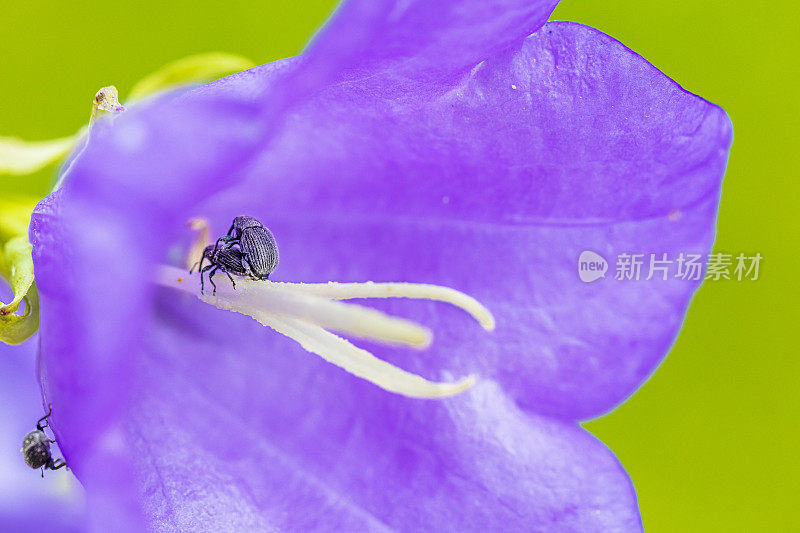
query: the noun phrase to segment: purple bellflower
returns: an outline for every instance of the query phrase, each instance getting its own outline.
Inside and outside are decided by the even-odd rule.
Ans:
[[[580,282],[575,264],[583,249],[611,258],[619,253],[707,253],[712,243],[721,182],[731,139],[731,124],[722,109],[686,91],[622,44],[593,29],[569,22],[544,23],[557,2],[509,0],[396,1],[354,0],[344,3],[302,56],[249,70],[187,92],[139,104],[112,120],[98,120],[84,149],[65,167],[61,188],[36,206],[30,232],[41,311],[39,376],[62,453],[86,491],[89,527],[98,530],[234,531],[271,530],[387,531],[639,531],[641,524],[632,483],[612,453],[577,424],[615,408],[655,369],[675,338],[697,282],[662,280]],[[183,228],[192,217],[207,217],[218,235],[241,213],[256,216],[276,234],[282,261],[273,279],[295,282],[401,281],[448,286],[470,295],[492,311],[497,327],[489,334],[458,308],[431,301],[384,300],[376,308],[431,326],[437,340],[421,353],[368,341],[360,343],[389,363],[442,385],[475,375],[478,382],[464,393],[438,401],[395,395],[307,352],[326,353],[325,338],[314,302],[302,308],[303,321],[281,306],[280,284],[243,281],[202,302],[184,291],[200,292],[197,277],[178,278],[158,265],[184,263],[189,236]],[[208,303],[247,313],[286,335]],[[320,307],[336,295],[313,295]],[[403,340],[374,335],[395,345]],[[269,316],[255,308],[272,305]]]

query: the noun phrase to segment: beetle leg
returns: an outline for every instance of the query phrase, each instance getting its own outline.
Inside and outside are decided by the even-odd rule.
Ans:
[[[221,270],[227,275],[230,280],[232,284],[234,289],[235,289],[236,285],[234,279],[228,270],[224,268],[220,267],[220,271]]]
[[[227,243],[238,240],[231,236],[224,236],[217,239],[217,240],[215,244],[214,253],[215,255],[217,252],[217,250],[219,246],[220,242]],[[224,245],[222,249],[225,249]]]
[[[249,258],[247,256],[243,256],[242,260],[242,264],[246,273],[251,279],[256,280],[260,279],[255,275],[255,270],[250,262]]]
[[[59,459],[55,461],[51,461],[47,466],[48,469],[55,470],[59,469],[66,466],[66,462],[63,459]]]
[[[201,283],[201,294],[204,294],[204,273],[213,268],[215,268],[213,264],[206,266],[205,269],[204,269],[200,271]]]
[[[218,266],[214,266],[214,267],[210,272],[208,276],[209,281],[212,285],[213,286],[213,290],[212,295],[215,295],[216,291],[216,285],[213,281],[213,275],[215,274],[219,267]]]
[[[41,431],[42,431],[44,427],[48,427],[49,426],[49,422],[45,423],[47,424],[42,424],[51,416],[52,412],[52,405],[48,405],[49,409],[48,413],[37,421],[37,429]]]

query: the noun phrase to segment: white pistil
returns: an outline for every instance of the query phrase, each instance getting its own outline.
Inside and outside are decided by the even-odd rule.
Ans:
[[[438,398],[462,392],[474,384],[475,378],[471,376],[454,383],[433,382],[389,364],[327,330],[333,330],[357,337],[369,339],[389,344],[401,344],[423,348],[430,344],[432,336],[428,329],[412,321],[391,316],[374,309],[334,300],[357,298],[385,298],[396,297],[426,299],[447,302],[466,310],[487,330],[494,329],[494,320],[490,312],[473,298],[452,289],[433,285],[402,283],[332,283],[322,284],[282,283],[266,281],[237,280],[235,290],[221,275],[216,278],[218,284],[217,295],[201,295],[196,278],[190,283],[185,272],[176,267],[160,267],[156,281],[161,285],[195,295],[203,301],[221,308],[250,316],[259,322],[296,341],[305,349],[344,369],[389,391],[417,398]]]
[[[418,398],[437,398],[455,395],[471,387],[477,381],[473,375],[454,383],[445,383],[433,382],[403,370],[380,359],[317,325],[311,324],[292,318],[281,318],[262,313],[258,320],[278,332],[298,342],[303,348],[344,369],[358,377],[365,379],[391,392]]]
[[[475,299],[468,295],[454,289],[436,285],[401,282],[379,283],[369,281],[361,283],[341,283],[337,282],[319,283],[295,283],[279,282],[274,284],[279,286],[290,287],[294,290],[336,300],[368,298],[401,298],[420,299],[444,302],[460,308],[473,316],[485,330],[492,331],[495,327],[495,319],[488,309]]]
[[[431,331],[409,320],[390,316],[377,310],[357,305],[350,305],[273,286],[271,282],[253,282],[249,280],[242,280],[235,291],[220,287],[217,295],[201,295],[200,299],[219,308],[239,312],[243,310],[259,310],[276,316],[291,317],[354,336],[388,343],[403,344],[419,348],[429,347],[432,337]]]

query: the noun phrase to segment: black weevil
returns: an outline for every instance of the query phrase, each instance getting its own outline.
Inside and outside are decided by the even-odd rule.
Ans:
[[[23,440],[22,449],[26,463],[33,469],[42,468],[42,477],[44,477],[43,469],[55,470],[67,466],[63,459],[53,460],[50,445],[56,441],[47,436],[43,429],[49,425],[47,419],[52,415],[52,407],[50,407],[48,414],[41,418],[36,425],[37,429],[27,434]]]
[[[222,249],[229,249],[238,244],[242,254],[242,262],[249,271],[247,275],[256,280],[267,280],[270,274],[275,270],[278,265],[279,258],[277,245],[273,235],[262,223],[253,217],[243,215],[235,217],[226,236],[220,237],[215,244],[215,250],[223,242]]]

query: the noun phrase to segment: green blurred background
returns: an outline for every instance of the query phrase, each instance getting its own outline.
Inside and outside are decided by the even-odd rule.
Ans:
[[[800,185],[797,175],[800,108],[798,57],[800,50],[798,6],[790,1],[763,3],[728,0],[682,0],[644,4],[639,0],[564,0],[552,18],[582,22],[604,31],[631,47],[689,90],[723,106],[733,119],[735,139],[723,194],[716,251],[764,255],[759,281],[706,283],[695,298],[679,339],[662,367],[624,406],[587,426],[615,451],[635,482],[646,529],[651,532],[694,531],[800,531],[800,455],[797,451],[800,393],[798,351],[798,272],[793,270],[798,248],[797,203]],[[297,53],[334,6],[334,0],[252,2],[232,1],[110,2],[74,1],[5,2],[0,17],[0,135],[16,135],[33,140],[70,135],[87,121],[92,95],[102,86],[115,84],[123,98],[138,79],[169,61],[204,51],[236,52],[262,63]],[[52,170],[22,179],[0,175],[0,195],[18,191],[43,195],[52,178]]]

